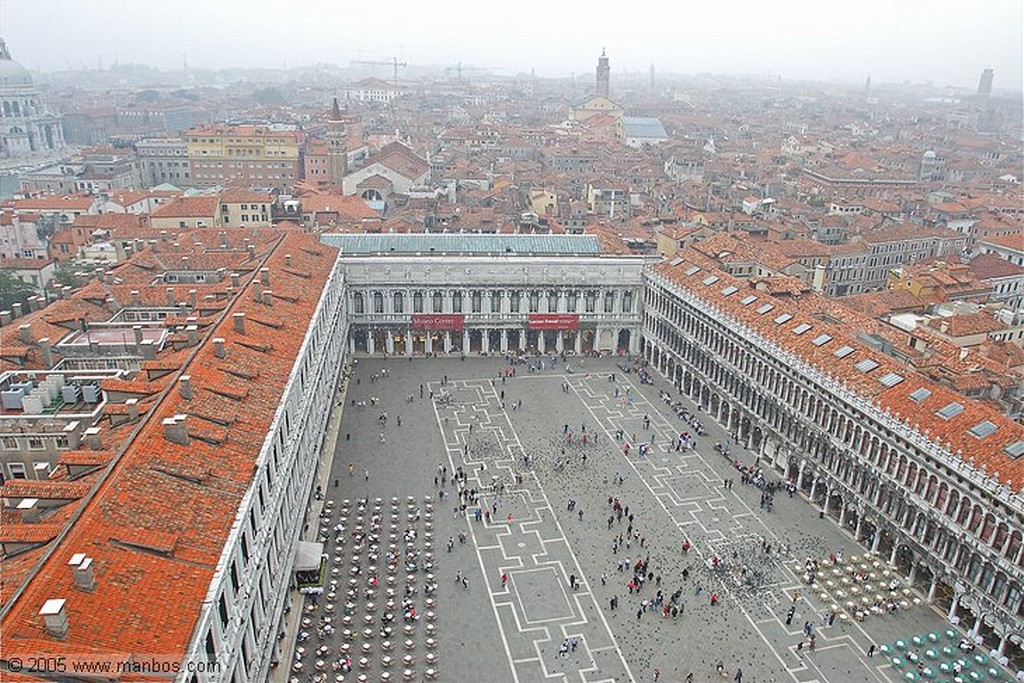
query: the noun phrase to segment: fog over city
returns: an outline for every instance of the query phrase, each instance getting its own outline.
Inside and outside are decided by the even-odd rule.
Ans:
[[[460,0],[432,3],[401,0],[383,5],[364,5],[316,0],[293,4],[268,1],[144,3],[133,0],[1,0],[0,28],[17,60],[30,69],[46,71],[93,69],[118,63],[148,64],[163,69],[234,67],[285,68],[322,62],[346,66],[353,60],[399,60],[418,65],[463,64],[506,75],[534,72],[541,77],[591,73],[595,54],[606,47],[615,73],[646,72],[653,63],[660,74],[740,74],[798,79],[862,81],[869,73],[875,83],[911,81],[973,89],[982,68],[994,68],[996,90],[1021,90],[1022,8],[1019,0],[904,2],[869,0],[855,3],[790,0],[775,2],[601,4],[566,2],[479,3]]]

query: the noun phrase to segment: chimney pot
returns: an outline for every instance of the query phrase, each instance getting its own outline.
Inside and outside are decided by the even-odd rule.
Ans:
[[[11,306],[11,311],[14,318],[22,317],[23,313],[23,305],[19,302],[14,302]]]
[[[213,339],[214,351],[215,356],[222,359],[226,357],[225,339],[219,337]]]
[[[255,246],[252,244],[248,244],[247,248],[247,252],[250,259],[254,259],[256,257],[256,253]]]
[[[23,523],[30,524],[40,523],[40,511],[38,503],[38,498],[23,498],[18,504],[16,508],[21,514]]]
[[[233,314],[234,323],[234,327],[235,331],[241,334],[245,334],[245,313],[241,312]]]
[[[180,414],[170,418],[165,418],[162,422],[164,428],[165,438],[173,443],[186,446],[189,445],[190,441],[187,431],[186,422],[187,415]]]
[[[189,346],[194,346],[199,343],[198,326],[193,324],[186,326],[186,333]]]
[[[101,427],[90,427],[84,431],[84,442],[91,450],[102,450],[102,444],[100,436],[101,431]]]
[[[138,403],[138,398],[130,398],[125,401],[125,403],[128,407],[129,411],[129,420],[133,422],[137,421],[139,416]]]
[[[43,618],[47,633],[52,636],[61,639],[66,638],[69,630],[69,624],[64,599],[48,599],[41,608],[39,614]]]
[[[269,306],[273,306],[273,291],[268,289],[263,292],[263,304]]]
[[[52,351],[49,337],[45,337],[38,340],[38,344],[44,365],[47,369],[52,368],[54,364],[53,361]]]
[[[148,339],[142,341],[138,344],[139,352],[144,360],[151,360],[155,359],[157,349],[153,341]]]
[[[22,343],[26,345],[30,345],[32,341],[31,332],[31,326],[27,324],[24,324],[19,326],[18,330],[19,334],[19,338]]]
[[[90,557],[86,557],[72,569],[75,585],[77,589],[87,592],[92,592],[95,587],[95,575],[93,569],[93,559]]]
[[[178,381],[179,392],[183,399],[190,401],[193,399],[193,389],[191,383],[191,379],[190,375],[182,375]]]
[[[10,324],[13,318],[12,315],[12,311],[8,310],[3,310],[5,311],[0,311],[0,326],[5,326]]]
[[[197,289],[190,289],[188,293],[189,293],[189,303],[191,308],[195,309],[197,306]]]
[[[231,277],[231,285],[237,289],[240,285],[240,275],[237,273],[232,273],[230,277]]]
[[[173,287],[166,287],[166,302],[168,306],[174,306],[176,302],[175,292]]]
[[[60,288],[60,293],[61,291],[60,297],[63,299],[68,299],[72,291],[72,287],[66,285]]]
[[[140,294],[139,290],[131,290],[130,294],[131,300],[132,305],[137,307],[141,305],[141,301]]]
[[[260,280],[262,284],[266,285],[270,285],[270,273],[268,267],[262,267],[260,270]]]
[[[285,265],[289,267],[292,265],[292,256],[289,252],[289,254],[285,254],[284,261]]]
[[[132,328],[134,337],[136,344],[142,343],[143,338],[143,330],[141,325],[133,325]]]

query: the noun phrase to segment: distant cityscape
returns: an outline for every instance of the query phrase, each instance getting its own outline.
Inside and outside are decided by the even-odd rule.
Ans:
[[[0,41],[0,461],[2,665],[41,650],[63,654],[156,652],[170,661],[217,661],[220,668],[180,679],[190,683],[300,680],[302,619],[308,594],[330,593],[328,538],[317,525],[343,413],[346,387],[356,359],[500,358],[515,363],[607,356],[632,372],[646,373],[695,405],[762,469],[893,571],[922,604],[1012,676],[1024,669],[1024,132],[1021,92],[981,63],[972,90],[906,83],[818,83],[759,77],[614,72],[615,54],[596,53],[594,72],[556,80],[465,64],[422,66],[391,58],[278,70],[158,70],[134,64],[38,75],[17,62],[18,44]],[[859,622],[872,611],[838,602],[832,618]]]

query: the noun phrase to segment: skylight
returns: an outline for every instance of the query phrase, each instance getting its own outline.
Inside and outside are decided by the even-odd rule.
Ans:
[[[676,257],[671,261],[670,266],[675,267],[679,265],[685,261],[682,257]]]
[[[904,381],[904,378],[900,375],[893,372],[889,372],[878,380],[883,385],[888,388],[894,387]]]
[[[812,344],[819,347],[822,346],[832,340],[831,335],[823,333],[812,340]]]
[[[802,335],[808,331],[812,328],[811,324],[803,323],[793,328],[793,333],[797,335]]]
[[[1020,440],[1008,445],[1003,451],[1012,458],[1016,459],[1024,455],[1024,440]]]
[[[783,313],[776,317],[774,320],[775,323],[780,325],[792,319],[794,317],[788,313]]]
[[[834,356],[838,358],[844,358],[854,352],[853,348],[847,345],[842,346],[834,352]]]
[[[855,364],[856,369],[864,373],[870,372],[879,367],[879,363],[869,358],[868,359],[864,359]]]
[[[701,270],[702,269],[698,266],[692,266],[685,271],[685,275],[690,276],[691,276],[695,274]]]
[[[733,294],[738,291],[737,287],[731,285],[724,288],[721,292],[723,296],[729,296]]]
[[[714,275],[710,275],[701,282],[705,285],[709,286],[715,283],[719,280],[719,277]]]
[[[947,420],[952,418],[962,413],[965,409],[963,405],[957,402],[951,402],[936,412],[937,415]]]
[[[977,424],[968,430],[970,434],[977,438],[982,439],[996,432],[998,428],[998,426],[990,421],[986,420]]]
[[[917,389],[909,394],[909,398],[915,402],[920,403],[927,399],[932,395],[931,391],[922,387]]]
[[[765,303],[756,310],[757,313],[762,315],[769,312],[774,308],[774,304],[770,303]]]
[[[758,297],[754,295],[748,295],[742,299],[740,303],[745,306],[749,305],[756,301]]]

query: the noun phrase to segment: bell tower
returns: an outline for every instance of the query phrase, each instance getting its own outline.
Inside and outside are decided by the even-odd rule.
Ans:
[[[608,98],[609,94],[610,68],[609,62],[603,47],[596,70],[596,95]]]
[[[347,133],[337,98],[334,98],[328,121],[328,130],[327,134],[328,146],[328,168],[329,182],[333,185],[341,186],[344,178],[348,174],[347,147]]]

